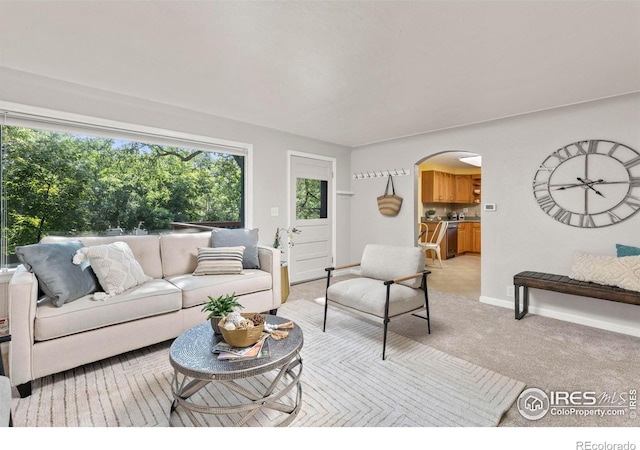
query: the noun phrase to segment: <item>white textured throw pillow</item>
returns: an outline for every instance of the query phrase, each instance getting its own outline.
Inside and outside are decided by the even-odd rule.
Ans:
[[[640,291],[640,256],[617,257],[613,256],[588,254],[583,252],[577,252],[574,261],[569,277],[576,280],[593,282],[605,285],[614,286],[629,290]]]
[[[152,278],[146,275],[140,265],[135,258],[131,249],[125,242],[118,241],[110,244],[87,247],[83,247],[77,251],[73,261],[76,264],[80,264],[84,259],[88,259],[94,272],[96,275],[101,286],[107,295],[111,296],[120,294],[126,290],[152,280]],[[101,297],[97,295],[93,297],[97,299]]]

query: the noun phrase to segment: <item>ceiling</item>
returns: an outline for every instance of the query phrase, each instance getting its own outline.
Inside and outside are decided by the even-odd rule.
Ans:
[[[372,1],[362,2],[340,1],[28,1],[0,1],[0,66],[297,134],[350,147],[634,92],[640,91],[640,2],[532,1]]]

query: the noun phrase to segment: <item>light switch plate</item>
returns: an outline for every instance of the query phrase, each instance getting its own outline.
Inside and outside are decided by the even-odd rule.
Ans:
[[[276,217],[274,216],[279,216],[279,211],[278,207],[271,207],[271,216]]]

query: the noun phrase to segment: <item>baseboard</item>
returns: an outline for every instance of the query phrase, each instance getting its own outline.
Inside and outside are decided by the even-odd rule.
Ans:
[[[533,314],[578,324],[638,337],[640,337],[640,329],[609,321],[590,318],[573,314],[562,312],[547,308],[534,306],[529,304],[529,314]],[[514,301],[493,298],[486,296],[480,296],[479,302],[509,309],[514,312]],[[521,320],[526,320],[526,317]]]

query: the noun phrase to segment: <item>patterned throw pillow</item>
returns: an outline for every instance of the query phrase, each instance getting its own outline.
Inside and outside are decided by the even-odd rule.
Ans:
[[[84,259],[88,259],[92,268],[96,275],[100,284],[107,295],[110,296],[121,294],[126,290],[152,280],[152,277],[147,276],[140,265],[135,258],[131,249],[125,242],[118,241],[110,244],[85,247],[78,250],[73,261],[76,264],[80,264]]]
[[[640,256],[633,256],[619,257],[603,255],[593,255],[582,252],[578,252],[575,256],[570,278],[582,281],[587,281],[610,286],[616,286],[627,290],[640,291]]]
[[[198,255],[197,260],[198,264],[193,274],[194,276],[205,275],[232,274],[243,274],[243,255],[245,248],[243,245],[236,247],[218,247],[214,248],[208,247],[202,247],[198,249]]]

